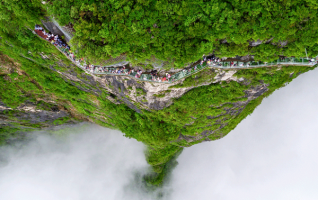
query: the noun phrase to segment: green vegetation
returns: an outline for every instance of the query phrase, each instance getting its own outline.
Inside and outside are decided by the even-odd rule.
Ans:
[[[154,94],[153,96],[160,98],[164,97],[165,95],[165,93],[160,93],[162,94]]]
[[[172,91],[170,90],[166,90],[158,94],[154,94],[153,96],[160,98],[165,97],[166,93],[168,93]]]
[[[261,103],[262,99],[294,78],[301,73],[313,69],[313,67],[300,67],[294,66],[284,67],[279,70],[272,68],[242,69],[237,72],[236,76],[245,78],[249,85],[232,81],[212,84],[192,89],[180,98],[175,100],[171,106],[162,110],[150,112],[143,110],[141,115],[123,104],[116,105],[106,99],[107,93],[103,92],[100,96],[82,91],[68,82],[64,81],[59,74],[42,65],[37,64],[16,54],[10,48],[1,48],[1,51],[14,58],[14,63],[19,63],[19,70],[23,70],[27,75],[19,75],[15,72],[0,77],[2,88],[10,88],[10,93],[5,90],[1,90],[1,101],[8,106],[16,107],[27,100],[35,99],[39,107],[47,107],[39,98],[45,96],[52,98],[61,106],[65,107],[77,120],[90,119],[99,125],[120,129],[128,138],[134,138],[150,147],[146,154],[147,160],[153,167],[154,172],[146,176],[145,180],[150,184],[161,185],[167,173],[177,162],[170,160],[178,155],[182,148],[196,144],[206,139],[213,140],[223,137],[232,130]],[[227,113],[229,109],[237,111],[236,102],[248,100],[244,91],[254,86],[260,85],[262,80],[268,85],[269,90],[260,97],[248,103],[241,113],[232,115]],[[11,137],[18,129],[14,128],[5,130]],[[143,89],[137,87],[137,92],[141,95],[147,94]],[[65,118],[52,122],[54,124],[60,124],[65,122]],[[184,83],[189,83],[194,77],[188,77]],[[34,127],[35,126],[24,122],[24,126]],[[106,121],[101,116],[109,116]],[[206,131],[210,132],[205,135],[201,134]],[[15,101],[10,100],[15,97]],[[181,133],[183,137],[179,138]]]
[[[153,69],[155,68],[150,64],[146,64],[148,65],[144,65],[143,68],[144,69],[146,70]]]
[[[300,56],[306,47],[309,56],[318,54],[317,43],[317,13],[318,3],[312,0],[302,1],[284,1],[276,2],[268,1],[226,2],[217,0],[212,2],[198,1],[155,1],[149,0],[137,1],[51,0],[45,6],[38,1],[3,1],[0,7],[2,11],[0,15],[0,59],[1,63],[0,82],[0,102],[13,110],[1,111],[0,116],[8,119],[8,123],[0,126],[0,143],[4,144],[9,139],[17,136],[18,132],[66,123],[70,120],[84,121],[89,120],[102,126],[119,129],[129,138],[133,138],[149,146],[145,156],[154,171],[145,177],[147,184],[160,186],[176,164],[176,159],[183,148],[208,140],[214,140],[222,138],[232,130],[261,103],[263,99],[301,74],[315,68],[290,66],[280,68],[264,68],[237,70],[236,76],[246,79],[240,83],[234,81],[215,83],[200,87],[204,83],[213,81],[216,72],[212,69],[206,69],[185,79],[183,83],[173,88],[196,87],[174,101],[172,105],[159,111],[142,110],[141,114],[123,104],[115,104],[107,99],[109,93],[98,85],[68,80],[55,70],[77,74],[78,79],[87,80],[87,75],[82,75],[82,71],[75,66],[51,45],[35,36],[29,30],[47,14],[43,6],[47,7],[50,13],[57,17],[61,24],[73,23],[76,32],[71,44],[79,50],[79,54],[93,60],[103,60],[125,55],[134,65],[155,57],[181,68],[186,63],[192,62],[213,51],[222,56],[255,54],[257,59],[271,59],[280,54]],[[29,120],[20,120],[19,115],[24,113],[17,107],[32,102],[37,109],[50,110],[57,106],[68,112],[71,116],[34,124]],[[268,84],[268,90],[255,100],[247,101],[246,91],[262,84]],[[274,43],[289,40],[288,46],[283,48],[269,43],[254,47],[248,47],[248,40],[266,40],[272,38]],[[136,88],[136,96],[146,95],[145,89]],[[46,54],[50,59],[42,59],[40,54]],[[228,43],[222,44],[221,39],[226,39]],[[140,108],[141,104],[135,106]]]
[[[144,89],[140,88],[136,88],[136,96],[139,96],[146,95],[146,91],[145,93]]]
[[[58,119],[53,121],[53,124],[56,125],[60,125],[65,123],[71,118],[67,117],[62,117],[64,118],[60,118]]]
[[[143,63],[154,56],[175,66],[181,68],[186,64],[200,59],[203,54],[215,53],[223,57],[232,57],[238,55],[255,55],[256,60],[266,61],[276,59],[278,55],[293,56],[305,56],[305,47],[309,53],[309,56],[316,56],[318,52],[317,40],[318,34],[317,14],[318,2],[314,0],[284,1],[259,0],[255,1],[230,1],[216,0],[210,1],[202,0],[198,1],[182,0],[169,1],[165,0],[144,0],[140,1],[130,0],[107,1],[93,0],[52,0],[46,4],[49,14],[55,16],[61,25],[72,23],[76,32],[72,41],[73,46],[79,50],[80,56],[85,56],[95,61],[118,57],[125,54],[128,60],[134,64]],[[255,41],[259,39],[266,42],[256,47],[249,46],[249,41]],[[288,41],[287,47],[282,48],[281,41]]]
[[[146,182],[148,187],[160,186],[169,176],[175,166],[178,164],[176,160],[178,156],[182,153],[183,148],[178,147],[174,146],[170,146],[170,148],[163,149],[165,150],[163,151],[149,151],[147,156],[147,162],[152,165],[153,169],[153,173],[151,173],[147,174],[144,178]],[[154,162],[153,161],[152,159],[160,159],[162,163],[158,165],[158,161]]]
[[[18,123],[12,123],[8,126],[0,126],[0,145],[2,145],[6,144],[8,139],[10,139],[14,138],[19,137],[19,131],[21,132],[25,132],[34,130],[33,128],[22,126]]]
[[[174,85],[169,88],[181,88],[185,87],[198,86],[206,82],[211,82],[215,76],[216,75],[215,70],[216,69],[206,68],[205,69],[201,71],[198,73],[192,75],[187,78],[180,84]]]

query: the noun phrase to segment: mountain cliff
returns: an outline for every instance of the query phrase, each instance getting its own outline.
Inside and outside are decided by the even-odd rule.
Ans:
[[[199,2],[191,7],[193,3],[185,1],[182,7],[162,1],[121,1],[115,2],[81,1],[72,1],[74,5],[67,1],[49,1],[46,5],[39,2],[26,0],[13,3],[6,2],[0,6],[3,11],[1,15],[0,44],[0,144],[6,144],[18,139],[23,139],[25,132],[65,124],[86,121],[122,131],[126,137],[133,138],[147,145],[146,160],[152,167],[151,171],[144,179],[148,185],[161,185],[176,164],[176,159],[183,149],[202,142],[216,140],[225,136],[232,130],[261,103],[263,99],[301,74],[315,68],[317,66],[277,66],[249,69],[219,69],[211,67],[173,83],[156,83],[138,80],[128,76],[106,75],[94,75],[86,72],[76,66],[51,44],[41,39],[32,33],[33,26],[41,21],[48,13],[59,17],[60,22],[70,22],[76,32],[71,42],[80,54],[92,60],[106,60],[126,56],[132,64],[144,64],[155,55],[171,67],[182,68],[197,61],[204,54],[217,53],[220,57],[237,55],[240,51],[242,56],[253,55],[266,59],[275,58],[281,55],[303,55],[303,49],[307,49],[310,55],[316,55],[318,50],[315,38],[317,2],[309,1],[291,4],[268,2],[277,9],[282,9],[287,12],[289,7],[299,9],[299,12],[292,12],[293,20],[275,13],[283,23],[283,27],[272,18],[261,20],[263,16],[259,10],[263,5],[250,5],[251,9],[247,10],[236,3],[219,2],[211,14],[204,3]],[[266,42],[260,45],[250,45],[251,40],[256,40],[274,42],[274,44]],[[234,5],[243,11],[228,12]],[[281,41],[289,41],[288,45],[276,45]],[[126,16],[129,20],[124,23],[118,23]],[[149,12],[145,10],[149,5],[153,6]],[[264,29],[257,28],[260,22]],[[233,34],[234,27],[240,30]],[[313,12],[307,12],[310,6]],[[116,23],[123,25],[116,28]],[[150,21],[142,20],[148,17]],[[276,24],[275,28],[270,24]]]
[[[183,148],[205,141],[210,141],[222,138],[232,130],[261,103],[262,99],[286,84],[299,75],[316,67],[296,66],[279,66],[267,68],[225,70],[212,68],[207,68],[191,76],[171,84],[140,81],[128,76],[104,75],[94,75],[86,73],[76,66],[52,46],[47,46],[39,52],[29,52],[25,55],[18,53],[18,47],[4,43],[2,43],[0,82],[1,86],[0,109],[1,143],[7,143],[16,138],[23,138],[25,131],[30,131],[41,128],[47,128],[66,123],[76,123],[82,121],[88,121],[107,127],[121,130],[127,137],[136,139],[146,144],[148,148],[146,155],[147,161],[153,168],[153,172],[146,177],[147,182],[153,185],[160,185],[169,171],[176,163],[175,159]],[[42,45],[43,41],[33,36],[34,44]]]

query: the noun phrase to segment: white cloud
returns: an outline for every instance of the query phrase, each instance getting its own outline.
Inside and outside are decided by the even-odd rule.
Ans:
[[[57,200],[120,199],[126,199],[129,185],[133,182],[134,175],[137,171],[142,173],[148,168],[144,156],[144,145],[134,140],[124,138],[120,132],[111,130],[93,125],[86,127],[77,128],[68,130],[74,132],[64,137],[49,136],[46,134],[35,134],[35,137],[27,144],[23,143],[14,147],[7,147],[1,148],[1,156],[2,160],[0,168],[0,200]],[[140,197],[138,194],[131,193],[130,195],[134,195]],[[127,191],[123,193],[125,187]]]

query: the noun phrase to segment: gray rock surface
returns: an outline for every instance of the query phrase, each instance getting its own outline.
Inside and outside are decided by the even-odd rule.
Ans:
[[[264,42],[258,39],[257,41],[250,41],[249,44],[250,46],[254,47],[259,45],[263,43]]]

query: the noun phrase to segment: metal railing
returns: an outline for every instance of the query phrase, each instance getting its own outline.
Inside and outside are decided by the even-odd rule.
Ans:
[[[271,62],[252,61],[246,62],[241,62],[237,61],[233,62],[213,62],[207,61],[190,68],[182,70],[170,76],[169,78],[165,77],[161,77],[153,76],[149,74],[139,74],[136,72],[132,72],[127,69],[119,70],[118,72],[118,68],[112,68],[100,66],[92,66],[87,69],[87,65],[84,60],[82,62],[73,58],[69,55],[68,48],[56,46],[58,50],[59,50],[77,66],[82,69],[86,72],[91,74],[102,75],[106,75],[127,76],[143,81],[162,83],[172,83],[187,77],[200,71],[206,68],[234,69],[243,69],[263,67],[268,67],[280,65],[288,65],[309,66],[313,66],[317,64],[317,60],[310,59],[304,58],[293,58],[293,57],[281,59]],[[34,31],[32,32],[37,35]]]
[[[280,65],[291,65],[308,66],[312,66],[316,64],[317,64],[317,60],[313,59],[301,58],[297,58],[291,57],[289,58],[279,59],[275,61],[269,62],[254,61],[246,62],[241,62],[235,61],[234,64],[231,64],[231,62],[222,62],[210,64],[210,66],[218,68],[226,69],[233,68],[239,68],[237,69],[246,68],[265,67],[275,66]]]
[[[110,75],[123,76],[127,76],[143,81],[162,83],[172,83],[196,73],[206,68],[211,67],[211,66],[206,64],[206,62],[201,65],[198,65],[189,69],[185,69],[181,71],[176,73],[169,78],[165,77],[152,76],[151,74],[138,74],[135,70],[134,72],[130,72],[130,70],[126,69],[120,70],[119,74],[118,71],[118,67],[116,68],[105,67],[99,66],[87,67],[87,65],[84,60],[82,62],[78,60],[74,59],[69,55],[68,54],[66,48],[55,46],[63,53],[77,66],[87,72],[91,74],[100,75]]]
[[[277,61],[271,62],[252,61],[248,62],[237,62],[239,61],[231,62],[204,62],[201,66],[201,64],[195,66],[188,69],[184,69],[172,75],[169,79],[165,78],[155,77],[149,74],[144,74],[138,75],[137,72],[131,72],[130,74],[128,69],[123,69],[118,72],[118,68],[113,68],[98,66],[94,66],[90,68],[85,67],[87,63],[74,60],[64,52],[63,48],[58,47],[58,49],[64,53],[73,63],[85,71],[92,74],[101,75],[108,75],[127,76],[135,78],[141,81],[145,81],[163,83],[172,83],[187,77],[200,71],[206,68],[234,69],[243,69],[263,67],[268,67],[280,65],[288,65],[309,66],[313,66],[317,64],[317,60],[308,59],[304,58],[293,58],[278,59]]]

